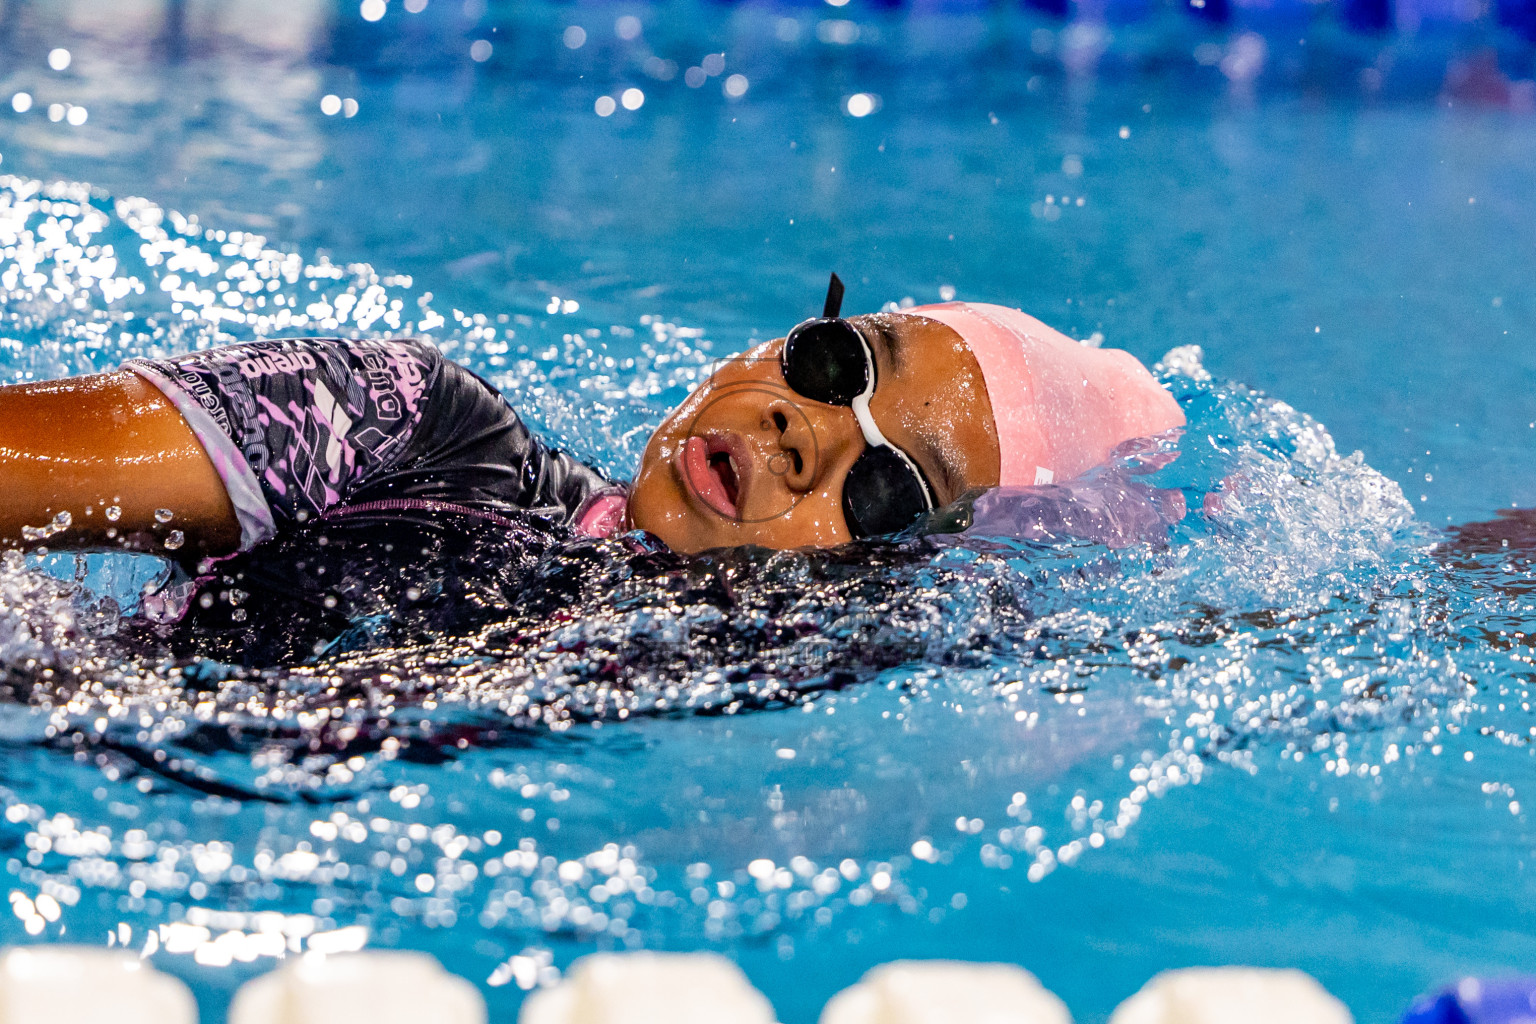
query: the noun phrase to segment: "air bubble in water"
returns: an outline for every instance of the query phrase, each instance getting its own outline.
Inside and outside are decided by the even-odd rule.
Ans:
[[[173,517],[173,513],[170,509],[160,508],[155,510],[154,515],[155,521],[162,524],[170,522]]]
[[[107,519],[114,522],[118,520],[122,513],[120,506],[112,505],[105,508],[104,513]]]
[[[182,531],[178,530],[172,530],[166,538],[163,545],[166,550],[176,550],[183,546],[184,542],[184,535]]]

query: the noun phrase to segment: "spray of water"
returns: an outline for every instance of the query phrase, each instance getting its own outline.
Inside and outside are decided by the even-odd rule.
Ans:
[[[1189,416],[1184,435],[1099,472],[1095,495],[1151,495],[1141,505],[1106,503],[1088,531],[1059,506],[1024,530],[985,532],[982,517],[895,541],[836,552],[727,551],[684,560],[635,537],[579,542],[546,533],[475,582],[472,612],[447,621],[399,609],[412,579],[363,580],[375,604],[291,657],[251,658],[143,626],[134,615],[140,595],[164,579],[165,564],[148,556],[9,554],[0,565],[0,662],[7,690],[0,732],[13,758],[72,765],[128,793],[121,815],[152,799],[233,808],[233,825],[131,826],[67,799],[4,791],[8,825],[26,845],[27,930],[50,928],[39,893],[127,936],[146,919],[155,938],[213,963],[301,947],[314,934],[341,949],[364,917],[377,936],[474,917],[488,934],[604,936],[632,943],[810,932],[875,901],[930,914],[905,873],[970,850],[985,865],[1039,880],[1131,829],[1149,801],[1224,764],[1255,774],[1305,763],[1331,776],[1375,778],[1473,728],[1512,749],[1529,744],[1529,540],[1522,520],[1438,537],[1417,523],[1400,489],[1285,403],[1209,378],[1197,349],[1181,348],[1157,368]],[[546,319],[439,310],[409,279],[287,252],[258,236],[218,230],[141,200],[100,197],[85,185],[0,182],[0,348],[9,381],[106,369],[123,360],[278,334],[421,333],[492,379],[552,438],[623,476],[666,407],[706,373],[712,349],[704,333],[649,314],[633,325],[583,326],[574,302],[554,296]],[[811,808],[776,807],[772,832],[731,840],[688,817],[654,828],[645,852],[612,825],[630,805],[604,787],[640,766],[604,767],[606,725],[734,719],[795,733],[803,750],[822,742],[811,723],[841,712],[830,758],[868,749]],[[950,840],[935,834],[921,805],[892,816],[876,755],[909,730],[976,730],[1021,781],[996,824],[962,814]],[[484,791],[514,823],[481,828],[462,791],[432,808],[433,766],[489,758]],[[492,984],[547,974],[548,955],[535,949],[506,961]],[[554,742],[591,745],[583,757],[494,759]],[[517,822],[552,822],[574,792],[565,832],[510,839]],[[1053,781],[1083,764],[1113,765],[1057,796]],[[249,818],[260,805],[288,808],[272,827]],[[652,795],[680,784],[658,765]]]

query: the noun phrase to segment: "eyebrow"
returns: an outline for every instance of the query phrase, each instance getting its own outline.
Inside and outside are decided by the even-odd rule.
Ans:
[[[884,322],[874,319],[873,324],[884,345],[887,354],[891,360],[893,372],[899,372],[903,367],[903,358],[904,343]]]
[[[919,439],[922,449],[929,459],[938,469],[941,481],[948,498],[940,502],[941,505],[948,504],[964,493],[958,484],[958,472],[940,450],[925,439]],[[935,496],[943,498],[943,494]]]

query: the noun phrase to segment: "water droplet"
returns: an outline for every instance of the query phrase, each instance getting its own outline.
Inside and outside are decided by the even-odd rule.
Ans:
[[[105,508],[104,513],[107,519],[114,522],[118,520],[122,513],[121,506],[113,505]]]
[[[155,521],[159,523],[167,523],[171,521],[173,517],[173,513],[170,509],[160,508],[155,510],[154,515]]]
[[[163,545],[166,550],[176,550],[183,546],[184,542],[184,535],[182,531],[178,530],[172,530],[166,538]]]
[[[72,524],[72,516],[70,512],[66,510],[58,513],[53,519],[52,526],[55,532],[61,531],[69,528]]]

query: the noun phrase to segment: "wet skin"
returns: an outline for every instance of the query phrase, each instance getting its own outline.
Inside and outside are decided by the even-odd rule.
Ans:
[[[233,552],[242,533],[221,479],[190,427],[155,387],[128,370],[67,379],[0,388],[0,547],[121,546],[149,550],[187,561]],[[791,392],[781,375],[779,338],[730,360],[666,419],[647,446],[629,504],[629,525],[650,531],[678,552],[751,544],[773,548],[828,547],[851,540],[841,505],[843,478],[866,445],[852,409],[818,403]],[[990,405],[975,356],[948,326],[917,317],[881,314],[854,318],[874,352],[878,375],[870,411],[883,434],[919,464],[942,505],[973,489],[997,485],[1001,461]],[[43,537],[35,531],[67,510],[69,528]],[[165,548],[173,530],[183,534],[181,547]]]
[[[238,547],[241,530],[222,482],[202,446],[178,412],[153,385],[128,370],[0,387],[0,548],[35,546],[40,540],[53,547],[116,546],[153,551],[191,562],[207,554],[224,554]],[[27,537],[24,527],[48,526],[59,512],[69,512],[69,528],[52,537]],[[182,533],[183,541],[173,552],[164,547],[173,530]],[[171,510],[171,519],[156,515],[157,509]]]
[[[843,479],[867,444],[852,409],[807,400],[787,387],[779,365],[783,338],[764,343],[724,364],[662,423],[647,445],[629,498],[629,526],[650,532],[682,553],[748,544],[781,549],[834,546],[851,540],[841,503]],[[941,506],[974,489],[998,485],[1001,457],[990,403],[978,362],[956,332],[937,321],[897,314],[877,314],[850,318],[870,343],[877,364],[877,385],[869,407],[882,434],[920,465]]]

